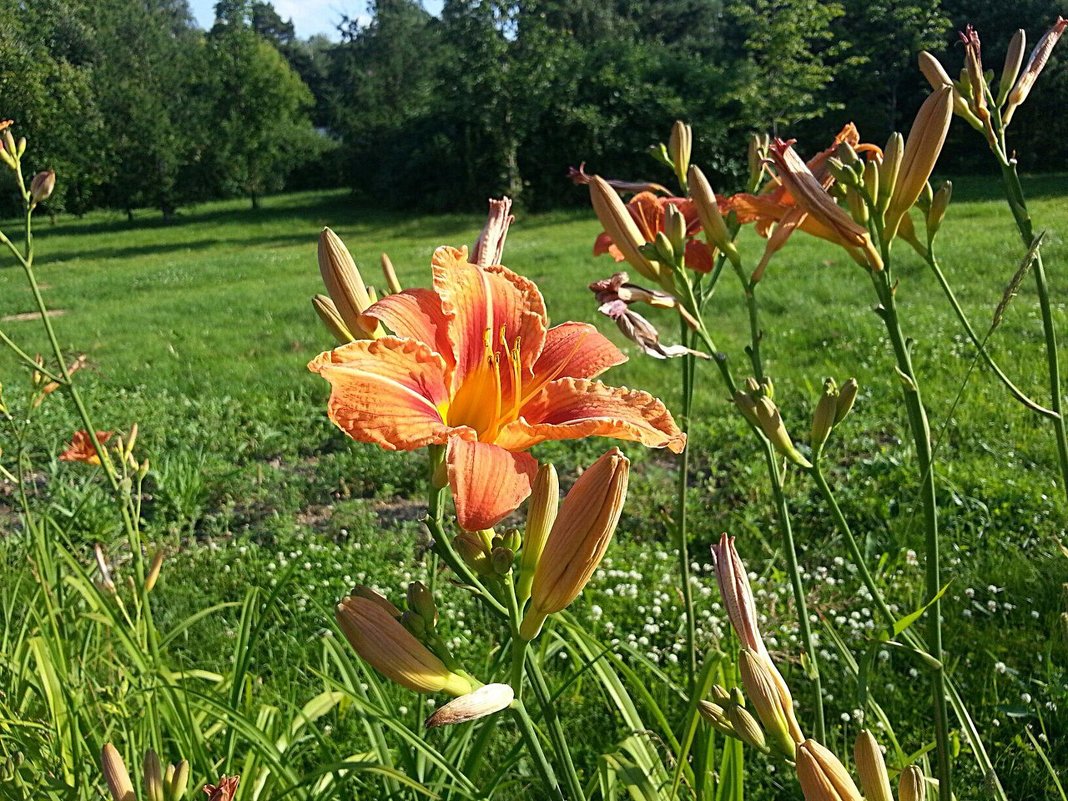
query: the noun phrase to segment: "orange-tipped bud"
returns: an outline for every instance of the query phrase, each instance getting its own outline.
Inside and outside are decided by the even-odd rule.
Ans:
[[[337,623],[358,655],[389,679],[414,691],[427,693],[442,692],[457,696],[466,694],[472,690],[471,682],[466,678],[451,671],[378,603],[358,596],[347,596],[336,608]]]
[[[339,344],[347,344],[357,339],[349,330],[332,299],[326,295],[318,294],[312,298],[313,307],[323,323]]]
[[[531,589],[531,604],[522,622],[521,635],[528,641],[537,635],[546,616],[566,608],[579,594],[586,585],[602,559],[613,536],[621,514],[627,491],[630,462],[616,447],[602,456],[581,475],[566,496],[551,530],[535,572]]]
[[[29,190],[31,205],[35,205],[45,200],[51,196],[54,190],[56,181],[56,175],[54,170],[48,170],[37,173],[32,180]]]
[[[381,266],[385,282],[391,293],[400,293],[402,288],[391,260],[387,253],[383,252],[381,255]]]
[[[371,588],[364,585],[357,585],[351,590],[350,595],[368,600],[378,605],[388,614],[394,618],[400,618],[402,614],[401,610],[397,607],[385,597]]]
[[[542,463],[533,483],[531,497],[528,504],[527,523],[522,542],[522,548],[520,556],[520,574],[517,587],[517,596],[521,605],[530,597],[532,582],[549,534],[557,517],[559,506],[559,478],[554,465],[550,463]]]
[[[680,121],[676,121],[673,125],[668,144],[668,152],[672,162],[677,179],[682,186],[686,186],[692,151],[692,127]]]
[[[799,745],[797,749],[796,768],[799,781],[806,801],[864,801],[858,788],[839,759],[829,750],[814,740],[808,739]]]
[[[661,264],[648,258],[640,251],[646,242],[633,218],[615,190],[601,176],[591,176],[589,182],[591,201],[595,213],[608,235],[627,261],[645,277],[660,282],[663,271]]]
[[[918,112],[906,141],[899,174],[887,209],[884,235],[887,241],[891,240],[896,234],[902,218],[920,197],[938,159],[947,134],[952,116],[952,89],[943,87],[928,97]]]
[[[861,730],[855,742],[854,756],[861,786],[866,801],[894,801],[886,766],[879,744],[868,730]]]
[[[769,659],[747,648],[740,651],[739,668],[745,690],[772,746],[788,759],[793,759],[797,745],[804,739],[794,714],[792,697],[783,679]]]
[[[898,791],[899,801],[926,801],[926,780],[921,769],[915,765],[910,765],[900,774]]]
[[[375,320],[361,321],[361,314],[372,305],[371,297],[353,258],[342,240],[330,228],[324,228],[320,236],[318,247],[318,261],[323,280],[338,314],[349,332],[357,339],[377,338],[382,335],[381,327]]]
[[[135,801],[136,798],[133,785],[124,762],[121,756],[111,743],[106,743],[102,751],[101,760],[103,773],[111,795],[114,801]]]
[[[756,607],[745,566],[736,550],[733,537],[722,534],[719,543],[713,546],[711,550],[720,594],[730,622],[743,646],[767,658],[768,653],[758,627]]]
[[[1024,51],[1026,47],[1026,32],[1022,29],[1018,29],[1011,39],[1007,50],[1002,73],[1000,77],[997,101],[998,105],[1003,104],[1018,78],[1022,66]]]
[[[722,252],[736,265],[740,265],[740,256],[732,240],[719,208],[715,194],[704,174],[696,165],[689,169],[689,185],[690,193],[706,236],[711,243]]]
[[[428,728],[466,723],[490,715],[508,708],[514,700],[514,691],[509,684],[496,683],[485,685],[467,694],[454,699],[441,707],[427,718],[424,725]]]

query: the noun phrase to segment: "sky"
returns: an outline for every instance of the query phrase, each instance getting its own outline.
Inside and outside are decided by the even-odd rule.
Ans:
[[[338,38],[337,23],[346,15],[353,18],[366,18],[367,5],[365,0],[272,0],[275,9],[284,20],[292,19],[299,38],[306,38],[321,33],[335,42]],[[214,8],[216,0],[190,0],[190,7],[196,20],[202,28],[207,29],[211,27],[214,21]],[[441,0],[426,0],[423,5],[433,13],[439,13],[441,6]]]

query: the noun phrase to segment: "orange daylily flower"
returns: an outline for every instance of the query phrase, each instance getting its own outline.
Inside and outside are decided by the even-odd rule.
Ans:
[[[543,297],[534,283],[499,265],[484,267],[469,263],[467,249],[440,247],[432,258],[433,286],[391,294],[366,310],[365,315],[391,329],[394,335],[347,344],[317,357],[308,366],[332,384],[328,415],[350,437],[391,450],[413,450],[430,445],[446,445],[447,470],[460,524],[466,530],[488,529],[521,504],[530,494],[538,463],[524,451],[542,441],[603,436],[682,451],[686,440],[662,402],[643,392],[611,387],[591,379],[627,358],[589,323],[568,322],[549,328]]]
[[[685,253],[686,267],[705,274],[711,271],[713,264],[713,255],[708,245],[692,238],[701,230],[701,224],[693,201],[686,198],[670,197],[659,197],[651,192],[645,191],[637,194],[625,205],[637,225],[645,242],[653,242],[656,238],[657,233],[664,232],[665,210],[669,204],[677,207],[685,219],[687,241]],[[613,256],[616,262],[625,261],[625,256],[616,246],[608,232],[602,232],[595,241],[593,252],[595,256],[607,253]]]
[[[79,430],[72,436],[72,442],[59,457],[59,461],[81,462],[92,465],[100,465],[101,463],[88,432],[84,430]],[[96,431],[96,437],[100,444],[104,445],[115,433],[110,431]]]

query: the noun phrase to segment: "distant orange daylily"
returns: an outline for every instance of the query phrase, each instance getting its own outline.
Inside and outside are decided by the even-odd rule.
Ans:
[[[711,271],[713,264],[713,255],[708,245],[693,238],[702,228],[693,202],[687,198],[669,197],[659,197],[648,190],[637,194],[625,205],[637,225],[646,242],[653,242],[658,232],[664,232],[665,213],[667,205],[675,205],[682,214],[687,226],[686,230],[687,240],[685,255],[686,267],[705,274]],[[624,254],[616,247],[610,235],[603,231],[596,239],[593,252],[595,256],[607,253],[613,256],[617,263],[625,260]]]
[[[467,249],[440,247],[432,258],[433,289],[411,289],[388,296],[366,310],[365,315],[386,325],[394,335],[347,344],[314,358],[308,367],[332,384],[327,414],[351,438],[392,450],[412,450],[431,445],[446,445],[446,461],[460,525],[469,531],[493,526],[529,496],[538,463],[524,451],[542,441],[603,436],[681,451],[686,441],[664,405],[647,393],[611,387],[591,379],[627,358],[590,324],[569,322],[549,328],[544,301],[535,284],[500,265],[484,267],[469,263]]]
[[[60,461],[80,462],[93,465],[101,465],[99,456],[87,431],[79,430],[73,435],[71,444],[67,448],[59,457]],[[105,431],[97,431],[96,436],[99,443],[103,445],[113,436],[115,432]]]

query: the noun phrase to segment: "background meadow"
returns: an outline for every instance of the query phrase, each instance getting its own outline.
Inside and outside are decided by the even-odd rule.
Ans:
[[[332,344],[307,301],[320,288],[314,241],[324,224],[339,232],[373,284],[380,252],[388,251],[404,286],[427,285],[433,247],[473,243],[482,214],[417,215],[365,207],[342,190],[267,196],[256,211],[240,200],[204,203],[167,222],[157,215],[102,212],[37,224],[38,271],[63,347],[90,360],[77,378],[102,429],[140,427],[139,454],[151,460],[143,511],[147,539],[167,552],[155,602],[171,665],[217,674],[243,687],[228,713],[255,722],[266,706],[288,721],[311,699],[335,687],[342,671],[333,651],[332,604],[364,580],[396,595],[425,572],[424,463],[418,455],[384,453],[349,441],[325,419],[326,384],[305,370],[306,361]],[[943,464],[938,476],[947,549],[946,650],[1012,798],[1057,797],[1047,766],[1068,766],[1064,737],[1068,699],[1068,555],[1062,544],[1066,517],[1049,428],[1016,404],[979,363],[932,276],[909,254],[899,257],[899,293]],[[831,483],[898,611],[915,609],[923,598],[922,531],[905,422],[867,276],[838,251],[795,236],[761,283],[765,357],[787,425],[802,440],[824,377],[857,378],[861,388],[855,411],[830,444]],[[706,547],[724,531],[734,534],[755,580],[777,661],[800,676],[796,629],[760,465],[708,365],[699,365],[690,511],[702,646],[730,646]],[[608,558],[579,603],[578,612],[619,655],[644,654],[666,677],[679,676],[683,629],[669,530],[674,467],[668,455],[624,447],[636,464],[625,517]],[[799,473],[787,488],[822,648],[834,747],[849,743],[859,727],[860,687],[835,666],[834,635],[873,655],[867,690],[878,696],[909,752],[924,747],[927,696],[914,659],[872,643],[872,611],[816,491]],[[590,255],[599,226],[590,211],[520,213],[507,241],[505,264],[538,282],[553,320],[596,321],[632,358],[608,375],[612,383],[647,389],[677,406],[679,391],[674,368],[641,356],[599,316],[586,284],[613,272],[612,260]],[[78,424],[59,392],[43,405],[33,424],[31,499],[91,578],[93,543],[102,542],[121,581],[127,559],[102,484],[89,467],[55,461]],[[975,177],[955,180],[954,200],[939,239],[944,268],[977,329],[985,331],[1019,258],[1018,242],[993,181]],[[46,731],[56,705],[1,658],[0,767],[51,786],[62,749]],[[0,634],[8,647],[26,634],[39,594],[32,579],[43,568],[20,524],[11,485],[0,484]],[[575,754],[587,764],[628,734],[584,669],[562,649],[549,678],[573,705],[567,724],[590,735]],[[1026,281],[989,346],[1015,382],[1041,399],[1044,373],[1041,328],[1030,282]],[[294,735],[291,769],[307,772],[373,748],[357,707],[338,702]],[[106,691],[122,656],[108,652],[106,637],[84,654],[82,711],[112,740],[136,728],[137,695]],[[1062,174],[1027,179],[1036,226],[1051,231],[1044,249],[1055,301],[1068,289],[1057,266],[1067,261],[1068,183]],[[725,275],[711,303],[712,335],[741,373],[745,310],[733,276]],[[45,349],[36,322],[14,318],[33,309],[20,271],[0,268],[0,319],[30,353]],[[476,654],[490,623],[456,593],[446,593],[448,634]],[[602,441],[543,446],[535,453],[558,460],[566,482],[605,447]],[[28,374],[5,354],[0,356],[4,393],[13,409],[29,392]],[[754,798],[780,798],[790,783],[770,766],[752,773]],[[386,687],[387,703],[416,723],[427,711],[412,693]],[[385,779],[369,771],[347,779],[374,798]],[[471,664],[492,664],[498,655],[487,647]],[[250,587],[261,590],[252,616],[246,601]],[[228,765],[240,766],[244,729]],[[1055,303],[1056,321],[1064,331],[1066,305]],[[976,779],[961,759],[962,788]],[[81,601],[70,614],[94,618]]]

